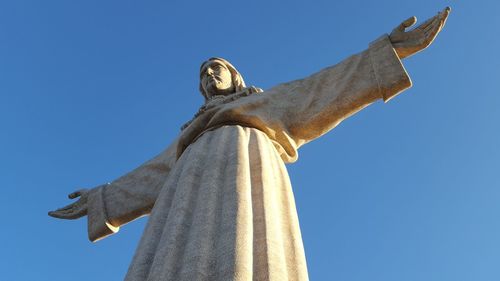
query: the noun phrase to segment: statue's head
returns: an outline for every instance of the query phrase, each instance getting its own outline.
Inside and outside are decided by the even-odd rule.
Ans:
[[[243,78],[233,65],[226,60],[221,58],[214,57],[209,59],[202,64],[200,68],[200,82],[199,87],[200,91],[207,101],[211,97],[217,95],[228,95],[240,91],[245,88],[245,84]]]

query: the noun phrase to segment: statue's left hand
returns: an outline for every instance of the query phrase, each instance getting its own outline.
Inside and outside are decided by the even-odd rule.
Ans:
[[[406,29],[412,26],[416,23],[417,19],[416,17],[411,17],[403,22],[391,32],[389,37],[400,59],[408,57],[426,48],[431,44],[443,27],[451,10],[450,7],[446,7],[443,11],[434,16],[412,30],[406,32]]]
[[[64,207],[58,209],[54,211],[51,211],[47,214],[50,216],[61,219],[77,219],[83,216],[87,215],[87,211],[88,191],[87,189],[82,189],[68,195],[68,199],[75,199],[79,197],[77,201]]]

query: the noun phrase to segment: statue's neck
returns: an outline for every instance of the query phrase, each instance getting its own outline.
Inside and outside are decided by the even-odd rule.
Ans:
[[[182,126],[180,130],[183,130],[191,124],[191,122],[206,111],[210,109],[220,105],[229,103],[243,97],[262,92],[263,90],[257,87],[251,86],[252,87],[245,88],[240,91],[227,95],[216,95],[212,96],[208,99],[205,102],[191,120]]]

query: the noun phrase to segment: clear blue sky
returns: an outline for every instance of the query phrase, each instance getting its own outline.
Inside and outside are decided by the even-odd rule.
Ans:
[[[179,127],[191,118],[202,102],[198,87],[198,67],[207,57],[222,56],[234,63],[249,84],[264,88],[306,76],[366,48],[368,43],[414,14],[422,21],[450,4],[453,10],[445,29],[430,48],[404,61],[414,83],[413,87],[387,104],[379,102],[347,120],[327,135],[303,147],[297,163],[288,166],[296,198],[311,280],[374,281],[500,281],[500,132],[499,51],[500,5],[498,1],[387,0],[377,1],[245,1],[199,1],[52,1],[17,0],[0,2],[0,217],[1,221],[0,280],[122,280],[146,221],[142,219],[126,226],[116,235],[94,244],[87,241],[86,220],[62,221],[47,217],[47,211],[70,203],[65,195],[80,187],[91,187],[115,179],[163,149],[179,132]]]

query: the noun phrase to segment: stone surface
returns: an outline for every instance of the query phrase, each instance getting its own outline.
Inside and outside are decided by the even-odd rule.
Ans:
[[[207,101],[192,120],[185,125],[180,135],[165,151],[136,169],[111,183],[70,194],[71,199],[80,196],[79,201],[48,214],[59,218],[72,219],[87,215],[89,240],[96,241],[118,231],[119,227],[141,216],[151,214],[125,280],[308,280],[307,270],[297,214],[289,178],[284,163],[297,161],[299,147],[326,133],[348,117],[379,99],[387,101],[412,85],[400,59],[428,47],[443,25],[450,10],[446,10],[426,23],[408,38],[413,42],[400,41],[405,28],[411,24],[411,20],[406,21],[389,36],[385,35],[372,43],[368,49],[306,78],[279,85],[265,91],[252,87],[246,87],[242,77],[233,66],[223,59],[213,58],[203,64],[200,71],[200,89]],[[414,40],[416,35],[427,40]]]

